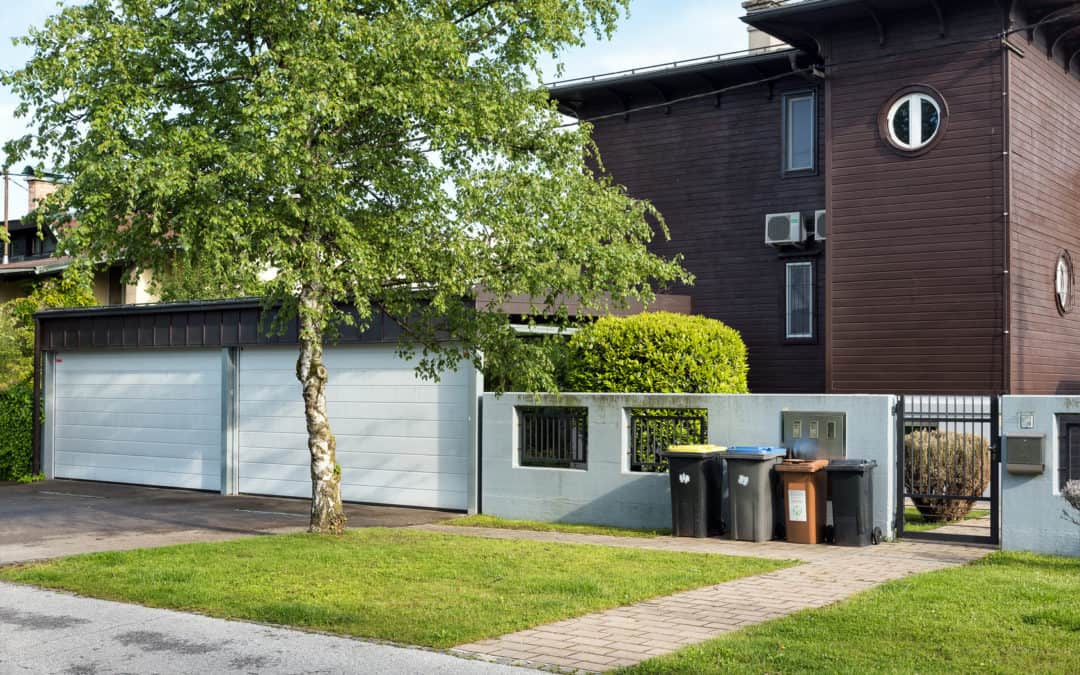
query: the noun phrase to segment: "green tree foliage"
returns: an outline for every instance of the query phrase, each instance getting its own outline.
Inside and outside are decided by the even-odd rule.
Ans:
[[[341,320],[367,324],[382,311],[403,328],[405,352],[420,351],[427,375],[486,352],[530,364],[528,381],[534,389],[553,386],[550,359],[533,342],[516,340],[500,307],[511,295],[530,295],[545,314],[566,316],[558,298],[573,297],[594,308],[652,296],[654,284],[686,277],[677,263],[650,255],[645,244],[665,229],[656,211],[590,168],[600,165],[586,125],[565,128],[553,102],[537,85],[540,57],[582,43],[585,34],[609,35],[628,0],[266,0],[89,0],[67,8],[21,41],[34,51],[27,66],[2,78],[23,100],[18,112],[34,115],[34,133],[7,146],[9,164],[30,157],[72,178],[45,205],[59,221],[77,217],[63,244],[88,260],[124,259],[140,270],[162,271],[175,259],[229,287],[239,287],[270,266],[278,275],[265,286],[267,301],[300,321],[298,370],[305,403],[313,477],[312,531],[343,530],[334,439],[326,412],[323,340]],[[488,292],[480,306],[465,300],[479,287]]]
[[[66,275],[59,278],[48,279],[34,286],[29,295],[0,304],[0,391],[21,383],[29,382],[33,371],[34,321],[32,316],[38,311],[50,308],[91,306],[97,304],[87,278],[79,275]]]
[[[613,317],[602,318],[590,327],[582,329],[571,338],[569,345],[571,351],[567,373],[569,389],[573,391],[604,392],[695,393],[747,393],[747,350],[738,332],[719,321],[703,317],[657,312],[621,318]]]
[[[32,403],[32,386],[25,382],[0,390],[0,480],[18,480],[31,475]]]

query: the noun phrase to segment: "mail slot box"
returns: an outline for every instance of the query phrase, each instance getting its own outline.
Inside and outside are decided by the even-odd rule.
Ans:
[[[1006,469],[1009,474],[1030,475],[1042,474],[1045,470],[1045,459],[1044,454],[1045,436],[1041,434],[1032,434],[1010,433],[1005,435],[1005,451]]]

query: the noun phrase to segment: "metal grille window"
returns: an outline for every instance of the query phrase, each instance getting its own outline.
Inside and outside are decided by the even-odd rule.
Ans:
[[[517,407],[519,434],[519,462],[521,466],[580,469],[587,469],[587,443],[588,409],[580,407]]]
[[[630,470],[636,472],[667,472],[667,460],[658,455],[670,445],[698,444],[707,442],[707,411],[703,409],[631,409],[629,417],[630,423],[630,436],[629,459]]]
[[[813,263],[808,261],[788,263],[786,267],[785,298],[786,297],[785,312],[786,338],[803,339],[813,338]]]
[[[1062,415],[1059,422],[1060,428],[1058,466],[1058,488],[1062,490],[1069,481],[1080,480],[1080,416],[1074,415]]]
[[[813,171],[815,167],[815,138],[816,134],[815,111],[815,95],[811,92],[784,97],[784,172],[800,172]]]

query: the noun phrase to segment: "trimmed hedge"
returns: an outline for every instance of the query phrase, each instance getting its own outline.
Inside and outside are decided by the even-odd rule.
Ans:
[[[17,384],[0,392],[0,480],[17,480],[31,476],[32,438],[32,387],[28,384]]]
[[[941,430],[917,430],[905,435],[905,486],[908,493],[929,494],[982,495],[989,485],[991,461],[989,441],[981,435]],[[927,522],[961,521],[972,509],[975,503],[969,500],[940,498],[914,498],[913,503]]]
[[[582,329],[570,339],[567,377],[568,391],[586,392],[715,393],[747,393],[747,350],[738,332],[720,321],[703,317],[660,312],[625,317],[605,317]]]

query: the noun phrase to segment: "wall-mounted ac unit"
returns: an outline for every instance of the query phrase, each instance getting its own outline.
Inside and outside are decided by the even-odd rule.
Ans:
[[[814,231],[815,240],[822,241],[827,240],[827,214],[826,210],[815,210]]]
[[[800,212],[769,214],[765,216],[765,243],[772,246],[801,245],[806,239],[806,232]]]

